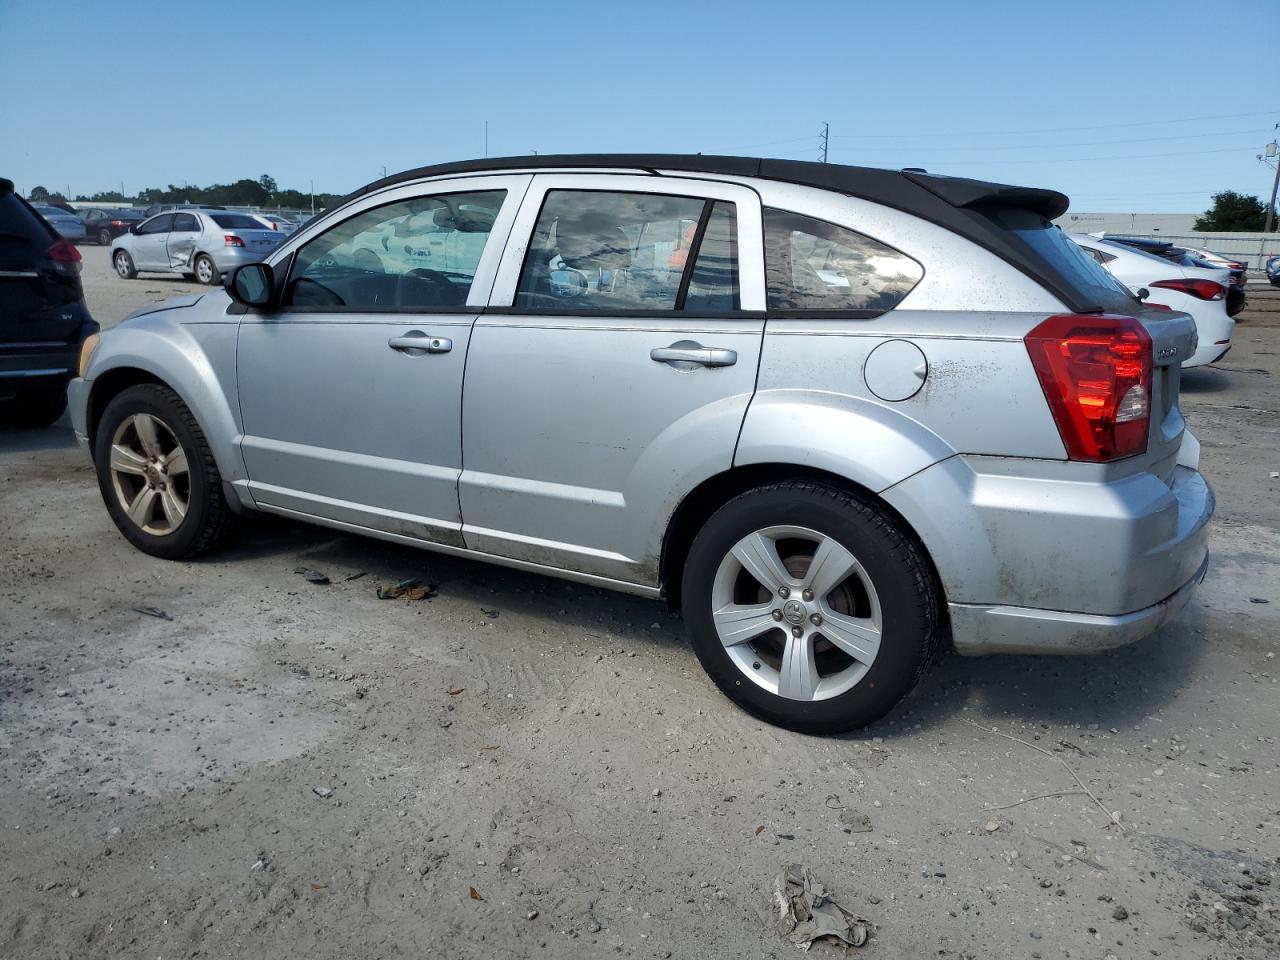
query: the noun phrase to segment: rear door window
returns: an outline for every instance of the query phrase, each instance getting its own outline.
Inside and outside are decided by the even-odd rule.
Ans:
[[[638,192],[550,190],[545,197],[517,286],[516,307],[542,312],[583,311],[597,312],[632,311],[722,313],[739,309],[736,210],[731,202]]]
[[[198,232],[200,228],[196,217],[191,214],[176,214],[173,221],[172,232]]]
[[[822,220],[772,208],[763,209],[768,306],[771,311],[811,313],[817,312],[871,316],[893,309],[923,277],[923,267],[911,257],[861,233]]]

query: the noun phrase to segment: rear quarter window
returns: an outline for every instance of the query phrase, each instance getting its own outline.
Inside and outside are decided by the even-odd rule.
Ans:
[[[787,211],[769,208],[763,209],[768,306],[771,311],[806,313],[827,313],[865,317],[881,314],[896,307],[923,277],[924,270],[919,262],[882,242],[845,227]]]

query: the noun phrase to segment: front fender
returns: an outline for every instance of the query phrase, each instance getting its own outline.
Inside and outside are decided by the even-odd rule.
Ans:
[[[100,411],[108,400],[101,391],[111,389],[113,371],[138,370],[158,380],[175,391],[192,412],[203,431],[224,482],[248,479],[239,445],[242,429],[235,393],[235,369],[237,322],[182,324],[169,319],[174,311],[164,310],[135,317],[103,334],[84,377],[90,384],[86,399],[89,409]],[[88,431],[97,426],[86,422]]]
[[[743,425],[734,460],[734,467],[756,464],[793,464],[822,470],[846,478],[876,494],[957,452],[937,435],[906,414],[866,399],[822,391],[780,389],[758,391],[752,400]]]

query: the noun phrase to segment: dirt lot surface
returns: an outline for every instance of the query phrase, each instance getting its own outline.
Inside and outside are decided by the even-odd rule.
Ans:
[[[198,563],[166,563],[135,552],[114,530],[65,422],[48,431],[0,433],[0,957],[25,958],[786,957],[795,951],[774,929],[770,887],[785,864],[807,864],[841,903],[874,925],[864,956],[894,958],[1276,958],[1280,945],[1280,479],[1280,299],[1255,284],[1228,359],[1185,377],[1184,406],[1218,496],[1209,577],[1181,618],[1138,646],[1090,659],[947,658],[889,719],[855,736],[813,739],[770,728],[744,715],[716,693],[662,605],[286,522],[256,522],[230,547]],[[192,284],[110,276],[104,250],[85,248],[89,305],[108,325],[147,300],[198,289]],[[438,596],[415,602],[376,599],[376,584],[417,576],[438,584]],[[333,583],[313,586],[294,570],[321,569]]]

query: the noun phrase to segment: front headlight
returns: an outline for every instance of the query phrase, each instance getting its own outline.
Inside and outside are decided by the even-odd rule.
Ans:
[[[92,357],[100,342],[100,335],[96,333],[86,338],[82,345],[79,357],[78,368],[78,376],[84,378]]]

